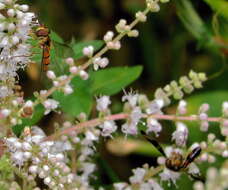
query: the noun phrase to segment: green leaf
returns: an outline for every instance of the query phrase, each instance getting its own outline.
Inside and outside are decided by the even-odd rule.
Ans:
[[[50,37],[52,41],[55,41],[59,43],[64,43],[64,41],[56,32],[52,31],[51,30]]]
[[[210,7],[220,15],[224,16],[227,20],[228,18],[228,1],[226,0],[204,0]]]
[[[39,121],[40,121],[44,114],[45,109],[44,108],[41,104],[40,104],[36,106],[33,114],[32,118],[26,118],[22,119],[22,124],[14,126],[13,129],[14,133],[17,135],[21,134],[21,133],[25,126],[30,126],[34,125]]]
[[[90,76],[92,83],[91,87],[92,89],[91,90],[94,95],[102,95],[100,94],[107,95],[112,95],[117,93],[127,86],[139,77],[142,71],[142,66],[136,66],[132,67],[118,67],[101,70],[94,72],[91,73]]]
[[[74,58],[77,59],[82,58],[84,56],[82,52],[83,48],[90,45],[94,47],[94,51],[97,51],[98,50],[103,46],[104,42],[100,40],[96,40],[92,41],[86,42],[75,43],[77,44],[72,44],[71,46],[73,49],[75,54]]]
[[[189,0],[175,0],[178,15],[181,20],[189,32],[198,40],[199,40],[199,45],[204,46],[214,47],[216,45],[214,41],[213,40],[211,32],[206,26],[206,25],[200,17]]]
[[[73,93],[69,95],[65,95],[61,92],[56,92],[53,94],[53,98],[58,101],[59,101],[60,105],[60,108],[66,113],[72,116],[76,116],[83,112],[87,114],[89,114],[92,108],[93,99],[92,95],[90,91],[90,81],[84,81],[78,77],[76,77],[72,80],[71,84],[74,90],[74,92]]]

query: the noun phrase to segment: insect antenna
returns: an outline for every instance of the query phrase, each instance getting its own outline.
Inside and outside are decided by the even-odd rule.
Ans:
[[[140,133],[141,131],[141,133],[144,137],[145,138],[156,148],[157,148],[158,151],[165,157],[167,157],[163,149],[159,143],[155,140],[148,136],[145,132],[141,130]]]

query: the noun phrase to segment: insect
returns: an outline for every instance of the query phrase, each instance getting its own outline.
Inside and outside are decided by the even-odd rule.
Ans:
[[[50,30],[48,28],[41,24],[40,23],[38,27],[34,29],[34,33],[36,37],[40,40],[40,46],[42,47],[43,53],[42,51],[42,56],[41,67],[43,71],[47,71],[51,61],[51,54],[53,55],[52,57],[52,61],[58,64],[54,64],[52,69],[57,70],[58,70],[59,73],[63,73],[64,71],[67,67],[62,64],[59,64],[61,62],[60,59],[64,59],[69,57],[73,57],[75,56],[74,51],[70,45],[64,43],[64,41],[58,35],[53,32],[50,32]],[[55,39],[51,39],[51,37],[53,38]]]
[[[41,39],[40,42],[40,44],[43,50],[42,55],[42,59],[41,64],[44,71],[47,71],[48,70],[48,66],[50,63],[50,55],[51,43],[51,39],[49,35],[50,33],[49,29],[43,25],[41,25],[36,29],[35,33],[37,37]]]
[[[200,155],[201,151],[201,147],[199,146],[195,148],[189,153],[185,159],[184,158],[182,154],[177,152],[172,152],[170,156],[168,158],[160,144],[155,140],[146,135],[145,132],[141,131],[141,133],[157,150],[166,158],[165,165],[167,168],[173,171],[177,172],[181,171],[185,171],[188,167],[190,163],[191,163]],[[205,182],[205,178],[204,180],[201,176],[190,173],[188,173],[193,179]]]

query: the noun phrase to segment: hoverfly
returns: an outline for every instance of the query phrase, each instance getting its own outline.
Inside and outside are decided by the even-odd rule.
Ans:
[[[177,152],[172,152],[170,156],[168,158],[160,144],[155,140],[146,135],[144,131],[141,131],[141,133],[159,152],[166,158],[165,165],[169,170],[176,172],[182,171],[186,171],[186,170],[191,162],[192,163],[200,154],[201,152],[201,147],[199,146],[195,148],[189,153],[185,159],[184,158],[182,154]],[[198,175],[188,173],[193,179],[205,182],[205,179]]]
[[[51,43],[51,39],[49,35],[50,33],[49,29],[43,25],[41,25],[36,29],[35,33],[38,38],[40,38],[40,46],[41,46],[43,50],[42,51],[42,59],[41,64],[44,71],[47,71],[48,70],[48,66],[50,63],[50,55]]]
[[[34,30],[35,37],[39,39],[40,42],[39,43],[42,49],[42,54],[41,67],[43,71],[47,71],[51,61],[51,55],[53,55],[52,57],[53,61],[57,63],[53,65],[55,69],[53,70],[57,70],[56,69],[62,74],[64,67],[61,63],[60,65],[59,62],[61,62],[61,59],[64,59],[68,57],[74,57],[74,52],[72,48],[67,44],[60,40],[52,39],[54,34],[55,36],[56,34],[55,33],[50,31],[47,27],[42,24],[39,24]],[[58,69],[56,68],[59,67]]]

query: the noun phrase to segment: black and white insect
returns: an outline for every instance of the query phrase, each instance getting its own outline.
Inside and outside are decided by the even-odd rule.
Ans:
[[[159,143],[154,139],[145,134],[144,130],[143,132],[142,130],[141,133],[144,137],[147,140],[166,158],[165,162],[165,166],[170,170],[176,172],[186,171],[186,170],[191,162],[192,163],[200,154],[201,152],[201,147],[199,146],[195,148],[188,154],[186,158],[184,158],[182,154],[178,152],[173,151],[169,157],[166,155],[163,149]],[[186,172],[193,178],[193,179],[205,182],[205,179],[201,176],[198,174],[194,174]]]

